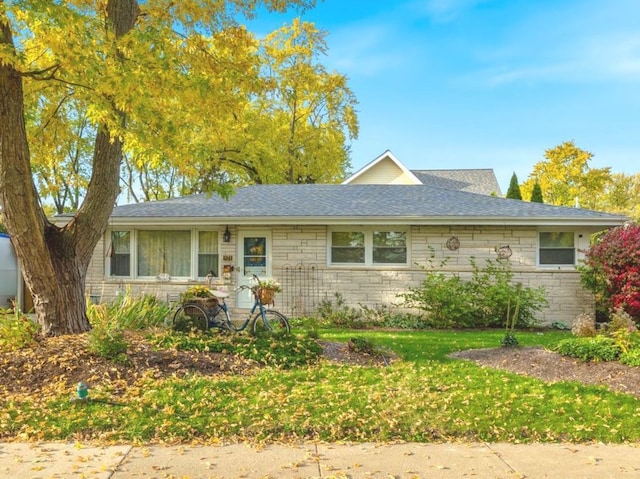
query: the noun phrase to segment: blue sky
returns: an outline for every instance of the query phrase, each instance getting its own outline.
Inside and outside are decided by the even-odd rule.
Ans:
[[[569,140],[594,154],[590,167],[610,166],[613,172],[640,173],[640,0],[326,0],[301,16],[327,32],[328,53],[322,62],[330,69],[345,74],[359,102],[360,136],[352,145],[351,163],[354,172],[388,149],[410,169],[493,168],[504,193],[514,170],[522,183],[529,175],[535,163],[544,159],[544,151]],[[277,28],[294,15],[262,14],[250,28],[255,31]]]

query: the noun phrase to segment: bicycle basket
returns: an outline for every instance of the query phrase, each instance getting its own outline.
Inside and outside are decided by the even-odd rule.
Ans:
[[[273,304],[274,301],[275,291],[271,289],[262,288],[258,288],[258,293],[261,303],[266,305],[267,304]]]

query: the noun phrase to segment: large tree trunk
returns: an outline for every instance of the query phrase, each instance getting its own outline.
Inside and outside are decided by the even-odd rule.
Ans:
[[[92,175],[84,202],[77,213],[65,226],[59,227],[50,223],[44,215],[32,177],[29,148],[25,125],[22,74],[11,65],[0,63],[0,199],[5,223],[20,262],[25,281],[33,296],[36,315],[44,334],[53,335],[83,332],[90,328],[86,315],[85,282],[88,266],[96,244],[104,233],[119,190],[119,171],[122,154],[121,140],[113,137],[105,125],[99,126],[95,144]],[[125,34],[133,28],[139,11],[136,0],[109,0],[107,7],[107,20],[117,37]],[[14,46],[8,19],[0,16],[0,46]],[[124,115],[120,115],[120,120],[124,126]]]

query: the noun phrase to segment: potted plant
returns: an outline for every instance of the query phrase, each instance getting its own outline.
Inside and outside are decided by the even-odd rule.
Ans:
[[[200,306],[204,309],[209,309],[217,306],[218,302],[211,291],[208,286],[202,285],[192,285],[180,295],[180,300],[182,304],[196,304]]]

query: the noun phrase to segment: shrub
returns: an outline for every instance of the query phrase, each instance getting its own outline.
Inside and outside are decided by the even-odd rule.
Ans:
[[[334,294],[335,303],[329,299],[322,300],[316,312],[318,325],[328,327],[333,326],[352,329],[364,329],[371,326],[368,322],[366,317],[358,309],[348,306],[340,293],[336,292]]]
[[[428,326],[441,329],[446,328],[466,326],[472,326],[471,310],[469,299],[470,294],[468,284],[456,275],[448,275],[434,268],[430,259],[428,266],[419,265],[425,271],[426,276],[419,287],[410,288],[408,292],[399,295],[406,307],[418,309],[426,313],[425,320]],[[442,269],[446,264],[446,259],[439,264]]]
[[[622,330],[630,332],[634,332],[638,331],[637,325],[632,317],[622,308],[618,306],[611,315],[611,319],[607,326],[607,331],[618,331]]]
[[[487,260],[484,268],[480,268],[472,257],[473,274],[471,280],[466,281],[455,275],[445,273],[434,268],[430,261],[428,266],[421,266],[427,275],[418,288],[409,288],[409,292],[400,294],[405,306],[419,309],[427,313],[426,318],[428,325],[437,328],[462,327],[501,327],[506,323],[509,305],[518,304],[519,308],[515,323],[515,327],[532,327],[539,323],[534,313],[540,310],[547,302],[544,288],[533,288],[525,287],[520,283],[514,283],[510,263],[506,260],[495,261]],[[441,268],[446,265],[446,260],[441,263]]]
[[[640,367],[640,348],[636,348],[631,350],[630,350],[621,354],[619,359],[620,363],[622,363],[631,366]]]
[[[592,314],[586,313],[580,313],[575,319],[571,331],[574,336],[583,337],[592,337],[596,336],[596,323],[595,318]]]
[[[0,351],[11,351],[27,347],[35,343],[35,339],[39,331],[39,325],[16,309],[15,311],[5,310],[0,310]]]
[[[110,320],[109,313],[109,308],[105,303],[98,305],[92,305],[87,312],[92,328],[88,334],[89,340],[88,347],[89,351],[101,357],[113,360],[120,363],[126,363],[127,359],[126,352],[128,348],[128,344],[124,337],[123,330],[117,322]]]
[[[585,253],[585,258],[579,266],[582,284],[594,294],[598,309],[602,314],[621,307],[634,318],[640,318],[640,224],[630,224],[612,229],[598,239]]]
[[[591,337],[582,337],[570,338],[560,341],[557,345],[555,349],[561,355],[572,357],[585,361],[591,361],[595,362],[606,361],[612,361],[619,358],[621,350],[612,338],[601,336]]]

